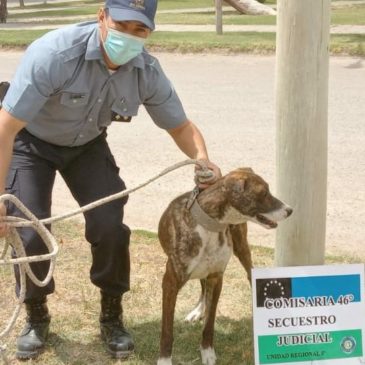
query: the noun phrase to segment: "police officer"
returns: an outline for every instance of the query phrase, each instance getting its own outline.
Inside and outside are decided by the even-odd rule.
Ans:
[[[137,114],[139,106],[143,104],[155,124],[168,132],[181,150],[191,158],[207,160],[213,173],[212,184],[220,175],[220,169],[209,161],[203,137],[195,125],[186,116],[180,101],[173,87],[163,72],[157,60],[145,51],[144,42],[155,28],[154,19],[158,0],[106,0],[105,8],[99,10],[97,22],[87,22],[62,28],[48,33],[30,45],[26,51],[5,98],[0,113],[0,194],[7,192],[14,194],[41,219],[51,215],[51,197],[56,171],[60,173],[80,206],[125,189],[124,183],[118,174],[119,170],[106,142],[106,130],[112,120],[128,119]],[[127,199],[120,199],[85,213],[86,231],[85,236],[91,245],[92,261],[89,279],[101,290],[101,303],[100,322],[101,334],[109,352],[115,357],[126,357],[135,348],[132,338],[122,323],[122,294],[129,290],[129,244],[130,230],[123,223],[123,207]],[[17,357],[24,359],[37,357],[44,346],[48,332],[50,319],[45,298],[55,290],[52,280],[46,287],[40,288],[28,282],[25,302],[27,314],[26,325],[17,342]],[[39,236],[28,227],[19,229],[28,256],[46,253],[46,248]],[[49,267],[49,261],[30,264],[39,278],[44,278]],[[0,204],[0,216],[10,215],[21,216],[20,212],[10,204],[6,207]],[[0,223],[0,236],[6,235],[8,227]],[[16,272],[17,290],[19,294],[19,278]]]

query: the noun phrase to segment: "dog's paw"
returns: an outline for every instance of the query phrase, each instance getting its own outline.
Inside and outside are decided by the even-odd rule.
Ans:
[[[203,315],[202,311],[197,307],[186,316],[185,319],[186,322],[196,322],[202,320],[204,316]]]
[[[157,365],[172,365],[172,362],[171,357],[169,358],[159,358],[157,362]]]
[[[217,359],[214,348],[210,347],[203,349],[201,346],[201,352],[202,364],[205,365],[215,365],[216,363],[216,359]]]
[[[204,319],[205,310],[204,306],[201,302],[185,317],[185,321],[188,322],[196,322],[201,320]]]

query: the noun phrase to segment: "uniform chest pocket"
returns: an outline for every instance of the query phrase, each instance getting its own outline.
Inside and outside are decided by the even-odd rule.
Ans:
[[[116,100],[112,105],[111,116],[111,120],[114,121],[130,122],[132,117],[137,115],[138,114],[139,104],[126,101],[123,97],[121,100]]]
[[[61,94],[60,102],[61,104],[70,107],[79,107],[84,106],[87,104],[88,100],[88,94],[86,93],[77,93],[65,92]]]

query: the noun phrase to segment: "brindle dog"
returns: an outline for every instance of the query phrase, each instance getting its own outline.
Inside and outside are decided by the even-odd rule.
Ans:
[[[187,320],[205,319],[201,345],[201,356],[203,365],[215,365],[216,357],[213,344],[214,325],[218,300],[221,292],[223,274],[233,251],[245,269],[250,281],[252,265],[251,255],[247,240],[247,221],[255,222],[269,229],[277,227],[277,222],[286,219],[292,212],[291,208],[270,194],[268,184],[250,169],[242,168],[231,172],[203,191],[198,195],[191,210],[188,203],[191,193],[184,194],[172,201],[161,217],[158,233],[161,244],[168,258],[162,285],[163,291],[162,330],[160,342],[160,356],[157,365],[172,365],[171,357],[173,340],[173,323],[176,300],[178,292],[189,279],[201,279],[202,291],[197,307],[187,316]],[[204,213],[202,218],[199,212],[200,208]]]

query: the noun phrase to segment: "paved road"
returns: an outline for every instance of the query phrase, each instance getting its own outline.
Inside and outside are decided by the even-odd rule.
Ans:
[[[250,166],[267,180],[275,192],[275,126],[274,81],[275,60],[274,56],[230,55],[191,55],[159,54],[159,58],[167,73],[178,91],[190,118],[198,124],[206,137],[211,159],[221,166],[223,172],[242,166]],[[346,57],[332,57],[330,63],[329,126],[329,167],[327,244],[330,252],[365,253],[365,159],[365,91],[364,87],[365,73],[365,61]],[[109,141],[128,187],[132,187],[159,172],[166,167],[184,159],[165,132],[154,126],[142,108],[139,115],[131,124],[114,124],[109,131]],[[192,188],[193,168],[187,167],[132,195],[126,211],[126,221],[130,226],[156,230],[159,217],[170,200],[177,195]],[[62,181],[58,178],[54,196],[54,213],[65,212],[76,206]],[[10,79],[21,56],[20,52],[8,52],[0,51],[0,79]],[[250,240],[252,244],[273,245],[276,233],[251,225]]]

